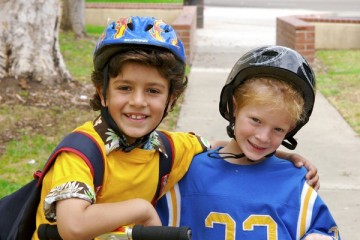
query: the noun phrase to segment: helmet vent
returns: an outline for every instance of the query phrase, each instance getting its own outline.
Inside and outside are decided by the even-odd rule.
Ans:
[[[128,22],[130,23],[127,23],[127,27],[131,30],[133,31],[134,30],[134,26],[132,22]]]
[[[145,28],[145,30],[146,32],[153,28],[153,25],[152,24],[148,24]]]
[[[271,50],[265,52],[261,55],[269,56],[270,57],[274,57],[278,55],[278,52]]]

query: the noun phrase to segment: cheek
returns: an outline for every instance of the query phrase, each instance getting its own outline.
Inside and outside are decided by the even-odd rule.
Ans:
[[[159,99],[155,101],[151,104],[150,105],[154,111],[160,112],[164,112],[166,110],[168,112],[170,110],[170,106],[169,104],[168,109],[165,109],[167,107],[166,102],[167,101],[163,99]]]
[[[271,144],[273,148],[278,148],[281,144],[284,139],[285,136],[275,136],[271,138]]]
[[[234,133],[237,139],[244,138],[252,134],[252,127],[250,125],[243,121],[236,120],[235,123]]]
[[[277,142],[276,144],[272,142],[271,147],[272,151],[276,151],[281,145],[282,141]]]

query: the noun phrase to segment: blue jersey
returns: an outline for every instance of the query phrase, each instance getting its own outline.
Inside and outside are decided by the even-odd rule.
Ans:
[[[331,236],[335,239],[340,239],[338,228],[326,205],[314,190],[305,182],[306,169],[294,167],[292,163],[273,156],[260,163],[252,165],[239,165],[230,163],[222,159],[213,158],[208,156],[209,152],[216,155],[218,150],[213,150],[197,155],[193,160],[188,172],[180,182],[159,201],[157,209],[164,225],[177,226],[190,226],[193,232],[193,240],[242,240],[246,239],[267,240],[274,240],[301,239],[309,233],[319,233]]]

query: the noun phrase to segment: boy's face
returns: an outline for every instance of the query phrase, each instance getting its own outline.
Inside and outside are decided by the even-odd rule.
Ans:
[[[159,74],[156,68],[147,66],[131,62],[123,64],[120,74],[114,78],[110,78],[107,94],[106,104],[101,94],[102,105],[107,106],[112,117],[119,128],[125,135],[129,143],[133,143],[137,139],[147,134],[157,127],[162,119],[168,96],[169,90],[169,81],[161,76]]]
[[[291,129],[294,123],[293,120],[287,112],[281,109],[275,109],[270,106],[255,104],[250,104],[241,108],[240,111],[236,111],[235,120],[236,118],[234,131],[237,143],[243,153],[251,160],[260,160],[265,156],[275,151],[279,147],[285,136]]]

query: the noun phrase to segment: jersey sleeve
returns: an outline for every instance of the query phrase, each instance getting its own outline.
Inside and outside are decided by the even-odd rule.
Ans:
[[[318,193],[305,183],[302,192],[300,213],[299,214],[297,229],[297,236],[303,239],[308,235],[312,233],[316,233],[333,237],[333,238],[338,240],[341,239],[340,236],[338,227],[329,209],[325,203],[318,194]]]
[[[55,203],[60,200],[75,198],[82,199],[91,203],[95,203],[95,194],[92,175],[89,168],[81,157],[73,153],[67,152],[62,152],[57,158],[54,165],[46,175],[43,181],[42,197],[43,201],[42,203],[46,218],[48,221],[52,222],[56,221],[56,212]]]
[[[171,171],[164,190],[164,193],[168,191],[184,176],[188,169],[194,156],[199,153],[206,151],[210,146],[209,142],[204,138],[196,135],[192,133],[168,132],[166,133],[171,137],[173,144],[173,163]]]
[[[157,202],[156,209],[162,223],[162,225],[166,226],[179,227],[180,225],[180,214],[181,208],[179,192],[179,185],[175,183],[175,186],[171,189]]]

